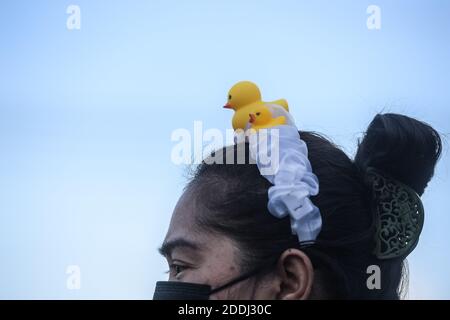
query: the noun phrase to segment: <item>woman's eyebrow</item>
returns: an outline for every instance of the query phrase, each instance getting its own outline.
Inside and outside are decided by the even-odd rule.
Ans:
[[[198,250],[200,247],[200,245],[196,243],[182,238],[178,238],[178,239],[171,240],[169,241],[165,241],[162,245],[158,250],[160,254],[166,257],[170,256],[174,249],[182,247],[185,248],[189,248],[193,250]]]

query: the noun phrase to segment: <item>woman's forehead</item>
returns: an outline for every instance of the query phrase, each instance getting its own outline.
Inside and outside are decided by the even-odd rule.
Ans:
[[[233,240],[216,232],[208,232],[208,230],[198,224],[198,220],[197,218],[199,214],[208,214],[207,209],[199,203],[196,193],[192,190],[186,190],[180,198],[174,210],[168,231],[164,242],[168,242],[179,239],[182,239],[192,243],[198,244],[199,250],[204,251],[213,250],[211,251],[224,250],[229,251],[237,247]]]
[[[199,206],[194,193],[189,187],[181,196],[177,203],[173,212],[166,239],[177,238],[186,238],[192,240],[201,241],[206,236],[205,233],[200,231],[197,223],[196,222],[196,215],[201,208]]]

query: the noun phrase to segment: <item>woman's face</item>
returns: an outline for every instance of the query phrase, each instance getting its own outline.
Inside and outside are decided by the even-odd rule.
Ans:
[[[188,189],[179,200],[173,213],[168,231],[160,251],[166,257],[169,267],[169,280],[211,285],[213,289],[221,286],[242,275],[239,264],[239,247],[229,238],[216,233],[210,233],[203,230],[196,224],[196,214],[205,209],[198,205],[192,191]],[[277,271],[263,276],[254,276],[233,285],[211,295],[209,299],[276,299],[279,295],[282,282]]]
[[[188,190],[183,195],[178,202],[172,216],[170,226],[160,251],[166,257],[169,267],[169,280],[206,284],[210,285],[213,289],[220,286],[241,275],[238,258],[239,250],[237,246],[231,239],[216,233],[208,233],[199,228],[195,221],[195,215],[201,210],[205,210],[198,206],[192,193]],[[265,281],[259,280],[257,284],[256,277],[251,277],[212,295],[210,299],[270,299],[268,290],[263,290]]]

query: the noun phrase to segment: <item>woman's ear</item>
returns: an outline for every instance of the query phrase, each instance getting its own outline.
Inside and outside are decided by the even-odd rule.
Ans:
[[[299,300],[306,299],[309,297],[313,283],[314,277],[314,272],[312,264],[308,256],[298,249],[288,249],[282,253],[278,260],[275,272],[278,286],[277,299],[288,300]]]

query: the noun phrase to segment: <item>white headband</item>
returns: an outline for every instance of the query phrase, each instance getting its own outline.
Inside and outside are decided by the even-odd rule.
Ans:
[[[295,125],[281,125],[267,129],[261,129],[249,136],[250,156],[255,160],[261,175],[274,185],[268,189],[268,211],[278,219],[290,215],[292,233],[297,235],[300,242],[302,243],[315,241],[321,229],[322,221],[319,209],[312,203],[309,197],[317,195],[319,191],[319,184],[317,176],[312,172],[312,168],[308,158],[307,144],[301,139],[298,130]],[[268,154],[272,161],[270,171],[267,162]]]

